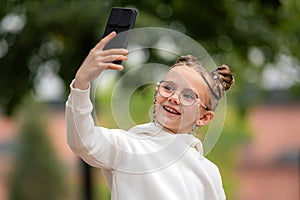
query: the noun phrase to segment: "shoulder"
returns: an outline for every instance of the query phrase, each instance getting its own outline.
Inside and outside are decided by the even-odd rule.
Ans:
[[[209,173],[210,177],[212,178],[213,182],[221,187],[222,187],[222,179],[220,171],[218,166],[214,163],[213,162],[206,158],[204,158],[203,161],[203,163],[205,166],[207,173]]]
[[[221,180],[221,176],[219,168],[216,164],[205,157],[204,157],[202,161],[202,163],[208,174],[213,178],[214,182],[220,182]]]

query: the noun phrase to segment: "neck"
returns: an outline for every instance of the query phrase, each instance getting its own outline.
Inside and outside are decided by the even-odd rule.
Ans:
[[[154,122],[155,126],[156,126],[169,133],[176,134],[192,134],[195,129],[193,126],[193,128],[185,129],[173,130],[168,128],[164,126],[159,122]]]

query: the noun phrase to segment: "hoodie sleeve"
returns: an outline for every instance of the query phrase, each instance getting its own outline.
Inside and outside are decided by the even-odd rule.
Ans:
[[[71,89],[70,94],[66,103],[66,121],[67,143],[73,152],[79,156],[84,160],[91,165],[95,167],[102,167],[112,169],[116,166],[119,157],[119,150],[122,145],[122,139],[120,138],[122,134],[117,134],[122,131],[118,129],[113,130],[95,126],[93,118],[91,114],[93,109],[92,103],[90,99],[90,89],[85,90],[81,90],[73,87],[74,80],[70,87]]]

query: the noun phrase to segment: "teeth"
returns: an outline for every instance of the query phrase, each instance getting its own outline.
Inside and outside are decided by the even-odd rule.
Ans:
[[[175,114],[179,114],[177,111],[169,107],[164,107],[165,109],[166,110],[170,112]]]

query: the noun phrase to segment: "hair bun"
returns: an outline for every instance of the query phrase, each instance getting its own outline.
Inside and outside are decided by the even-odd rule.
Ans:
[[[187,63],[192,62],[196,63],[199,62],[196,57],[195,57],[191,55],[186,55],[184,56],[179,56],[179,57],[176,63]]]
[[[212,73],[215,80],[217,78],[222,81],[221,82],[223,85],[225,90],[228,90],[234,82],[234,78],[232,73],[230,69],[227,65],[221,65],[223,66],[219,66],[216,70],[215,69]]]

